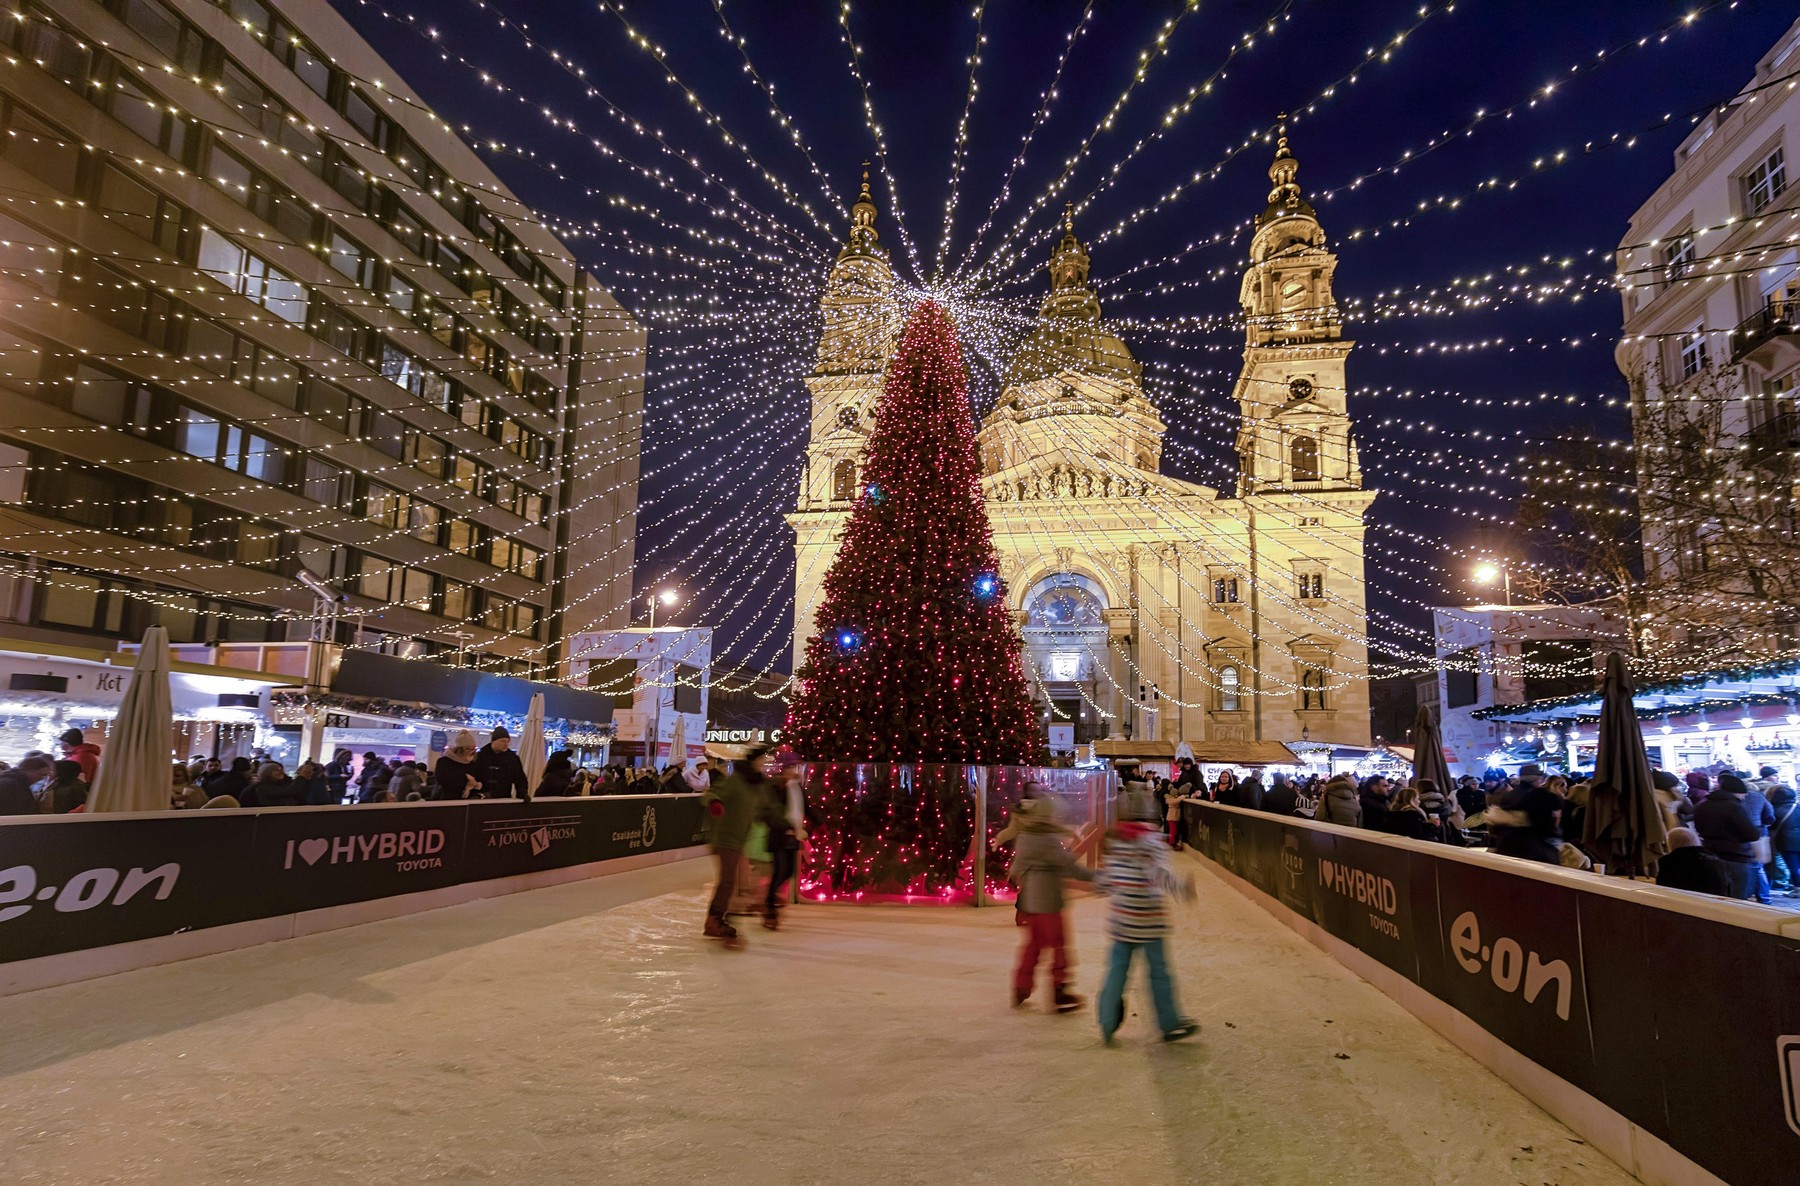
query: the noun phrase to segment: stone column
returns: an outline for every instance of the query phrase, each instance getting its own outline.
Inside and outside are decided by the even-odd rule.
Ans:
[[[1132,614],[1131,609],[1107,609],[1102,612],[1107,628],[1107,644],[1106,653],[1107,671],[1111,678],[1105,681],[1110,691],[1108,710],[1115,714],[1109,725],[1109,739],[1124,740],[1126,715],[1134,709],[1134,694],[1132,690],[1133,677],[1125,660],[1125,650],[1131,638]]]

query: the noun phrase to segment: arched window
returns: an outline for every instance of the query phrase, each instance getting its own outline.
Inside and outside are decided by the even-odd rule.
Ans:
[[[848,501],[854,499],[856,488],[856,466],[854,460],[839,460],[833,467],[832,476],[832,500],[837,501]]]
[[[1220,710],[1226,712],[1239,712],[1241,707],[1240,694],[1240,675],[1237,666],[1225,666],[1219,670],[1220,692]]]
[[[1295,482],[1311,482],[1320,480],[1319,451],[1317,439],[1309,435],[1301,435],[1293,438],[1290,448],[1290,458],[1291,480]]]
[[[1308,669],[1302,673],[1301,681],[1300,706],[1303,711],[1324,710],[1327,706],[1326,699],[1325,672],[1315,669]]]

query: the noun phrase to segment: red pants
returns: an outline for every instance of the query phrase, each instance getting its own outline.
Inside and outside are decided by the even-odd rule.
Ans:
[[[1025,913],[1021,915],[1027,928],[1025,940],[1014,975],[1014,987],[1018,992],[1028,994],[1032,989],[1041,954],[1048,948],[1052,954],[1052,984],[1057,987],[1065,985],[1068,979],[1069,961],[1065,936],[1064,915],[1058,913]]]

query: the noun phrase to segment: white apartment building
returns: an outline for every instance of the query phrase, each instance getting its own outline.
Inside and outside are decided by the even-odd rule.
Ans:
[[[1753,78],[1733,100],[1704,117],[1676,150],[1673,172],[1632,217],[1617,254],[1624,308],[1623,333],[1614,355],[1632,390],[1646,569],[1656,610],[1658,585],[1691,598],[1698,617],[1711,617],[1714,634],[1729,635],[1733,600],[1752,612],[1745,571],[1766,563],[1770,572],[1757,574],[1755,597],[1793,602],[1795,517],[1794,460],[1800,433],[1794,398],[1800,367],[1800,196],[1800,40],[1799,21],[1761,58]],[[1791,643],[1791,624],[1777,624],[1734,643],[1745,650],[1778,650]],[[1715,508],[1695,493],[1705,488],[1729,492]],[[1708,469],[1714,456],[1734,457],[1732,470]]]

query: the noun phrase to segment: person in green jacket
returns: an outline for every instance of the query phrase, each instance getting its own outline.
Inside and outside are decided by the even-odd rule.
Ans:
[[[724,940],[729,947],[741,944],[737,930],[726,921],[726,912],[732,899],[751,825],[759,820],[769,824],[772,807],[765,785],[771,756],[765,747],[756,747],[735,763],[730,774],[715,773],[701,799],[707,815],[707,839],[717,867],[716,885],[708,906],[704,935]]]

